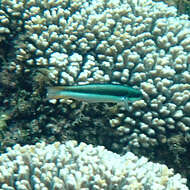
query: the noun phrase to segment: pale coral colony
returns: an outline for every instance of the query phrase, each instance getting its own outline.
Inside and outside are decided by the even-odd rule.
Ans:
[[[8,154],[3,154],[0,158],[0,184],[2,190],[33,190],[31,189],[40,190],[46,190],[50,189],[55,190],[86,190],[90,189],[97,190],[189,190],[185,184],[187,179],[181,177],[179,174],[174,174],[173,170],[166,167],[168,166],[150,162],[144,157],[139,158],[130,152],[122,156],[106,150],[104,147],[100,146],[94,147],[81,142],[78,146],[76,141],[68,141],[67,143],[61,144],[57,142],[51,145],[45,145],[45,143],[38,143],[34,146],[28,145],[22,147],[16,144],[13,149],[8,148]]]
[[[114,129],[116,134],[120,137],[120,142],[113,143],[113,147],[123,146],[122,148],[124,153],[135,148],[147,148],[166,143],[170,131],[173,134],[189,134],[190,124],[190,39],[190,23],[187,15],[178,15],[175,7],[169,6],[161,2],[154,2],[150,0],[75,0],[44,0],[40,1],[34,0],[2,0],[0,14],[0,42],[2,43],[14,36],[13,42],[14,46],[15,59],[10,61],[10,66],[18,73],[24,69],[26,73],[32,69],[39,70],[45,67],[48,71],[48,76],[55,85],[68,85],[96,83],[126,84],[142,90],[143,95],[143,99],[135,102],[131,104],[128,111],[119,106],[116,114],[109,118],[108,128]],[[76,109],[75,102],[72,102],[71,108]]]
[[[16,1],[8,1],[2,0],[2,7],[6,7],[6,11],[1,10],[1,34],[10,34],[15,31],[19,34],[15,40],[16,48],[16,59],[12,61],[10,66],[15,68],[18,73],[24,63],[26,71],[31,70],[32,66],[39,68],[45,67],[49,69],[49,77],[57,84],[67,85],[104,82],[121,83],[127,83],[128,85],[140,87],[144,95],[144,100],[136,101],[131,107],[131,116],[129,117],[120,110],[115,118],[110,118],[110,126],[113,127],[117,126],[118,133],[128,134],[123,140],[137,147],[142,146],[146,147],[152,145],[166,142],[166,131],[178,129],[182,132],[188,132],[190,120],[188,116],[190,109],[189,94],[190,82],[189,63],[190,58],[189,51],[190,47],[189,42],[189,26],[190,24],[186,15],[178,16],[174,7],[169,7],[162,3],[155,3],[151,1],[66,1]],[[0,41],[6,40],[7,35],[1,35]],[[141,118],[139,122],[135,120],[137,116]],[[135,131],[133,126],[138,126]]]

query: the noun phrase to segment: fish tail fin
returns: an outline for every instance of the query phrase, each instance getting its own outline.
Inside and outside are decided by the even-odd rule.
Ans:
[[[62,88],[63,87],[48,87],[47,90],[47,97],[48,101],[50,99],[58,99],[63,98],[62,94],[61,96]]]

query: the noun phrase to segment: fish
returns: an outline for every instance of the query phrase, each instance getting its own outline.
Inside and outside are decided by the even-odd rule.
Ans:
[[[68,99],[72,99],[81,101],[85,101],[89,103],[101,103],[99,102],[108,103],[121,103],[125,105],[125,107],[128,107],[128,102],[139,100],[142,98],[142,92],[138,89],[125,85],[113,84],[88,84],[86,85],[66,86],[60,86],[48,87],[47,90],[47,99],[61,99],[65,98]]]

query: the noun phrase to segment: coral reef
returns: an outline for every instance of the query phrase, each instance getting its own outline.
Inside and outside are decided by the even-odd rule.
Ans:
[[[170,7],[163,3],[154,2],[145,0],[105,0],[101,1],[71,0],[60,1],[46,0],[39,1],[31,0],[26,1],[22,0],[2,0],[0,14],[0,50],[3,63],[1,78],[8,76],[10,83],[2,82],[4,90],[0,89],[0,103],[4,109],[0,111],[2,113],[8,114],[10,119],[6,121],[9,128],[9,133],[15,135],[16,142],[29,143],[34,143],[40,140],[52,142],[56,140],[74,139],[85,142],[102,145],[111,150],[121,153],[131,151],[142,154],[156,153],[163,149],[165,151],[159,155],[167,156],[175,150],[179,150],[175,157],[176,163],[185,155],[185,160],[188,160],[188,153],[190,122],[190,69],[189,65],[190,61],[190,23],[187,15],[178,16],[177,11],[174,7]],[[62,104],[53,100],[51,104],[44,100],[46,87],[50,85],[71,85],[89,83],[113,83],[126,84],[142,90],[143,99],[132,103],[127,111],[123,107],[104,104],[87,104],[70,100],[61,100]],[[174,138],[177,138],[177,149],[175,149]],[[6,90],[11,86],[13,94]],[[151,158],[154,159],[158,156],[153,154]]]
[[[146,147],[153,146],[167,142],[167,133],[177,130],[185,134],[189,129],[189,124],[188,113],[189,108],[190,86],[188,83],[190,81],[189,64],[190,59],[189,48],[189,37],[190,33],[188,29],[190,24],[185,16],[177,17],[175,8],[169,7],[162,3],[156,3],[144,1],[114,1],[102,2],[91,1],[87,2],[83,1],[63,1],[42,1],[38,2],[34,1],[26,1],[19,0],[16,4],[12,1],[2,1],[2,9],[1,14],[5,21],[0,21],[5,29],[8,28],[10,32],[16,25],[17,37],[14,41],[16,50],[15,53],[16,58],[14,62],[16,72],[23,70],[26,72],[38,72],[42,68],[46,69],[49,78],[56,84],[68,85],[99,82],[120,83],[140,87],[144,95],[144,99],[133,103],[129,113],[121,108],[118,108],[118,114],[113,118],[109,118],[110,126],[114,128],[121,137],[121,142],[130,146],[137,147],[141,146]],[[82,111],[79,103],[78,109]],[[73,105],[75,109],[78,105]]]
[[[139,158],[130,152],[121,157],[120,155],[108,151],[102,146],[93,147],[92,145],[87,145],[81,142],[78,146],[76,141],[67,141],[65,144],[55,143],[51,145],[45,145],[45,143],[38,143],[34,146],[28,145],[22,147],[19,145],[15,145],[13,149],[8,148],[8,152],[0,156],[0,188],[3,190],[7,189],[12,190],[17,189],[21,190],[38,189],[51,190],[49,189],[58,190],[62,189],[69,190],[89,189],[100,190],[102,189],[107,190],[129,190],[133,189],[140,190],[146,189],[153,190],[188,190],[186,183],[186,179],[181,177],[179,174],[174,174],[172,169],[168,169],[167,166],[150,162],[147,158],[143,157]]]
[[[190,1],[188,0],[153,0],[156,1],[161,1],[166,3],[170,6],[175,6],[177,9],[180,15],[181,14],[188,14],[190,17]]]

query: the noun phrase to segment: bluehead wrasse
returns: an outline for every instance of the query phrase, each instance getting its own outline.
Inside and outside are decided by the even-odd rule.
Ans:
[[[141,91],[128,86],[111,84],[88,84],[88,85],[68,86],[66,86],[48,87],[47,99],[61,99],[63,98],[72,99],[84,101],[91,103],[105,102],[106,103],[124,103],[127,107],[128,105],[128,101],[134,101],[138,100],[142,98],[142,94]]]

